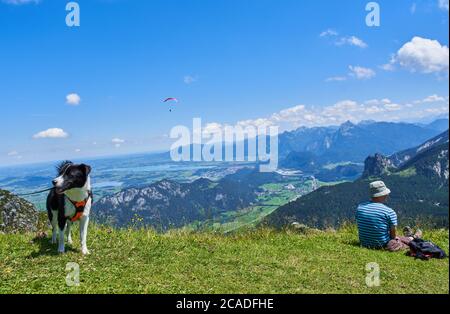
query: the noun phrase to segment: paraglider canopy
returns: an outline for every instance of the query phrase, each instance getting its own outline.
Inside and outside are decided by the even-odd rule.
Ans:
[[[167,98],[162,102],[167,103],[178,103],[178,99],[171,97]],[[169,111],[172,112],[172,108],[170,108]]]
[[[177,102],[179,101],[175,98],[171,97],[167,98],[163,101],[166,103],[167,102]]]

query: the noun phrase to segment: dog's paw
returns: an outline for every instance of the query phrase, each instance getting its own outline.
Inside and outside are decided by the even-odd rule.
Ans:
[[[70,238],[68,238],[67,242],[70,246],[71,245],[73,244],[73,240]]]
[[[89,255],[90,253],[90,252],[87,248],[83,248],[82,250],[82,254],[85,255]]]

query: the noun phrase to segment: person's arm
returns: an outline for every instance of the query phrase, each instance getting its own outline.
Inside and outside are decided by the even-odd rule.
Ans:
[[[390,232],[390,237],[391,239],[395,239],[397,238],[396,231],[396,227],[395,225],[391,225]]]
[[[388,220],[390,228],[390,238],[392,239],[396,239],[397,237],[397,235],[396,228],[398,224],[397,215],[391,208],[391,212],[388,216]]]

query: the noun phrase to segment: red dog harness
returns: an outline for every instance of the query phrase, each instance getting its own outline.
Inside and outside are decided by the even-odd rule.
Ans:
[[[69,199],[69,200],[73,205],[75,207],[76,211],[74,216],[70,218],[71,222],[75,222],[79,220],[82,216],[84,212],[84,210],[90,198],[93,202],[93,195],[92,191],[88,191],[88,197],[85,199],[81,201],[73,201]]]

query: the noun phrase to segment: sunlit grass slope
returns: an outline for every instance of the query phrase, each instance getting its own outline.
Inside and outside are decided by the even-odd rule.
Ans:
[[[210,233],[194,233],[179,231],[161,234],[148,230],[117,230],[106,227],[92,226],[88,239],[91,255],[84,257],[80,254],[78,241],[63,255],[56,254],[56,246],[49,244],[48,238],[34,239],[34,235],[0,235],[0,293],[376,293],[449,293],[449,268],[448,259],[442,260],[420,261],[407,256],[403,253],[393,253],[363,249],[358,246],[356,229],[348,227],[336,232],[311,231],[306,234],[300,234],[289,231],[276,231],[264,229],[225,235]],[[381,274],[380,287],[370,287],[366,285],[366,263],[379,263]],[[68,287],[66,283],[66,265],[69,261],[80,264],[80,286]],[[425,231],[425,237],[436,242],[448,252],[448,230]]]

